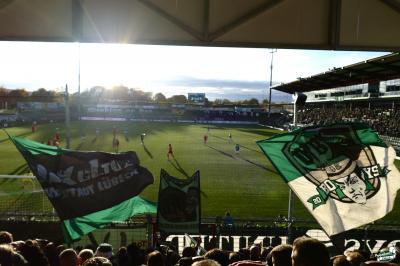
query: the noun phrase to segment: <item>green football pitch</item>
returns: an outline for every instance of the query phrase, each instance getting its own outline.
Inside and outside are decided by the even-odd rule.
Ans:
[[[120,143],[119,151],[126,151],[131,150],[137,153],[143,166],[147,168],[154,174],[155,183],[147,187],[141,194],[144,198],[157,202],[160,168],[164,169],[170,174],[179,178],[185,178],[192,175],[196,170],[200,170],[202,217],[223,216],[226,211],[230,211],[234,217],[243,217],[271,218],[287,214],[288,196],[288,188],[256,144],[256,141],[265,139],[281,132],[259,126],[226,126],[192,124],[119,122],[90,121],[71,123],[71,149],[79,150],[115,152],[112,146],[112,129],[115,125],[117,129],[117,137]],[[0,131],[0,175],[24,175],[30,172],[23,158],[9,140],[4,132]],[[36,133],[32,133],[30,127],[15,127],[7,130],[10,135],[23,137],[45,143],[54,136],[58,127],[62,137],[61,146],[65,146],[65,129],[63,124],[51,123],[53,124],[38,124]],[[23,181],[12,179],[0,179],[0,196],[6,189],[8,199],[18,204],[25,204],[31,210],[39,209],[44,203],[37,203],[38,199],[34,197],[22,203],[18,201],[24,187]],[[312,219],[308,212],[296,198],[294,204],[294,217],[301,219]],[[394,211],[384,220],[398,220],[400,213],[399,199],[397,199]],[[168,145],[172,143],[175,159],[167,160]],[[240,144],[240,152],[236,154],[234,148],[235,144]],[[141,133],[146,133],[143,146],[140,141]],[[204,144],[203,138],[204,134],[208,134],[208,143]],[[96,127],[100,133],[96,139]],[[232,136],[232,141],[229,141],[229,132]]]

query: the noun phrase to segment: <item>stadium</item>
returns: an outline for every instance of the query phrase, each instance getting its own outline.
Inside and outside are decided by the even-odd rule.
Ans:
[[[262,146],[278,136],[288,136],[297,130],[329,127],[333,124],[366,124],[379,135],[381,147],[394,147],[396,158],[400,157],[399,113],[400,97],[400,54],[395,52],[383,56],[330,69],[323,73],[272,86],[272,60],[270,87],[274,92],[293,94],[293,101],[282,103],[268,101],[260,102],[254,98],[241,101],[210,101],[206,92],[189,89],[188,94],[169,97],[119,85],[111,88],[95,86],[83,92],[68,93],[68,84],[63,92],[42,89],[29,93],[23,90],[1,89],[0,94],[0,146],[0,231],[11,231],[15,239],[43,239],[80,250],[84,247],[96,248],[100,243],[109,243],[116,249],[133,243],[140,248],[166,248],[182,254],[186,246],[198,247],[200,243],[204,252],[213,248],[236,251],[255,244],[265,248],[293,242],[295,238],[305,235],[317,239],[328,247],[330,254],[358,249],[371,253],[385,252],[400,241],[399,198],[387,209],[393,209],[388,215],[359,226],[354,226],[337,236],[326,229],[325,224],[316,219],[304,203],[301,193],[295,192],[286,184],[292,182],[283,177],[282,165],[277,164],[269,146]],[[52,201],[59,196],[59,186],[70,185],[64,179],[69,168],[56,168],[64,163],[59,161],[63,156],[79,159],[82,155],[86,164],[92,166],[94,156],[111,158],[88,170],[80,163],[77,172],[79,182],[85,182],[131,166],[131,157],[121,159],[117,156],[133,156],[136,168],[153,176],[134,196],[148,209],[134,212],[122,221],[110,214],[103,224],[93,225],[97,221],[89,220],[85,225],[93,228],[85,234],[76,218],[81,215],[60,212],[62,208]],[[110,179],[104,178],[95,185],[103,191],[121,186],[121,191],[114,193],[116,199],[106,207],[120,206],[119,194],[135,189],[129,175],[118,175]],[[339,193],[336,199],[346,203],[346,186],[338,187],[340,177],[318,181],[327,194]],[[379,172],[380,177],[392,176],[397,171],[380,166],[372,151],[364,151],[370,162],[366,168],[370,176]],[[100,195],[97,201],[77,202],[70,211],[87,215],[107,209],[100,207],[84,213],[85,204],[94,202],[100,206],[111,197]],[[195,37],[196,32],[177,22],[152,2],[139,0],[145,7],[160,14],[163,19],[171,20]],[[90,184],[86,190],[70,190],[59,198],[78,197],[96,194]],[[372,184],[367,182],[366,200],[373,197],[384,183],[375,184],[371,176]],[[228,27],[233,27],[242,20],[246,20],[262,11],[252,10]],[[332,33],[328,48],[340,48],[340,40]],[[340,167],[344,161],[349,168],[352,163],[338,156],[330,166]],[[161,193],[168,182],[173,183],[174,192]],[[258,8],[265,11],[280,3],[273,2]],[[29,154],[44,155],[39,164]],[[66,220],[77,235],[67,234]],[[189,203],[197,203],[196,210],[187,210]],[[353,48],[374,50],[356,43]],[[195,188],[196,196],[190,199],[190,188]],[[228,28],[213,32],[216,38]],[[46,166],[45,182],[40,170]],[[383,50],[392,51],[390,47],[377,45]],[[216,45],[231,46],[227,43],[217,41]],[[92,43],[97,39],[86,33]],[[292,46],[301,48],[300,44],[293,41]],[[246,42],[244,46],[258,47],[257,43],[250,45]],[[328,49],[311,45],[306,48]],[[50,182],[59,183],[51,190]],[[185,183],[196,179],[197,185]],[[82,20],[74,29],[84,26]],[[354,134],[343,131],[341,136]],[[271,42],[265,41],[265,46],[270,47]],[[328,161],[321,160],[325,168]],[[241,47],[244,42],[234,42]],[[335,148],[338,143],[328,143]],[[400,167],[398,159],[393,164]],[[55,159],[48,155],[60,156]],[[170,205],[178,205],[175,210]]]

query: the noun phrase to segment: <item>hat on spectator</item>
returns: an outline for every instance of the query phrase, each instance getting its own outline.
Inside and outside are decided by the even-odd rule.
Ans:
[[[97,248],[95,254],[95,256],[104,257],[109,259],[110,258],[113,256],[112,245],[111,245],[107,243],[101,243]]]

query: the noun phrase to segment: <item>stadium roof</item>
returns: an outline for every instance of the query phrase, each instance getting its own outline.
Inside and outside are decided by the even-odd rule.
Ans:
[[[383,56],[339,68],[335,68],[329,71],[305,78],[299,78],[295,81],[288,83],[274,86],[273,89],[288,93],[294,94],[296,92],[307,92],[353,85],[400,78],[400,53],[394,53]]]
[[[0,40],[19,41],[45,41],[154,44],[245,47],[316,49],[339,50],[371,50],[398,51],[400,46],[400,4],[399,0],[253,0],[93,0],[38,0],[34,1],[20,0],[0,0]]]

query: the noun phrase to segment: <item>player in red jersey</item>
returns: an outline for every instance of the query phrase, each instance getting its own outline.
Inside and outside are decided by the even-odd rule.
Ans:
[[[174,158],[173,149],[171,144],[169,144],[168,146],[168,150],[167,157],[169,161],[170,159],[170,155],[173,159]]]

